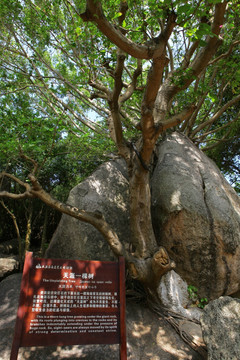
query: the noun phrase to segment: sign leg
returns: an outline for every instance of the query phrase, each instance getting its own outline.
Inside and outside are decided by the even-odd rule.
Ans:
[[[20,294],[19,301],[19,305],[17,313],[17,317],[15,325],[15,330],[14,335],[11,352],[10,359],[11,360],[17,360],[19,349],[21,345],[21,340],[22,330],[24,318],[26,311],[26,296],[28,288],[29,280],[29,274],[32,262],[32,252],[27,252],[25,258],[23,273],[22,277]]]
[[[120,257],[119,260],[119,286],[120,316],[120,359],[123,360],[127,360],[127,356],[126,337],[126,320],[125,316],[126,308],[126,304],[125,283],[125,262],[124,257]]]

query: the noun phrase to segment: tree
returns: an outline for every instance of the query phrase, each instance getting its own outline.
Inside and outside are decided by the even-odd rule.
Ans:
[[[208,150],[228,139],[230,135],[236,138],[239,100],[240,73],[236,66],[240,40],[237,30],[240,7],[237,1],[223,1],[219,0],[188,2],[173,0],[126,1],[66,0],[51,1],[40,0],[5,1],[1,2],[1,69],[2,105],[7,112],[4,118],[9,137],[8,123],[9,117],[17,108],[23,116],[17,118],[11,132],[26,120],[25,104],[31,102],[31,118],[27,118],[28,135],[24,138],[21,130],[18,140],[22,157],[32,166],[32,172],[28,175],[29,183],[17,175],[2,171],[2,178],[7,177],[26,190],[20,193],[1,191],[0,196],[15,199],[36,197],[57,210],[93,225],[103,234],[116,256],[124,255],[132,275],[140,280],[151,293],[155,293],[162,275],[175,267],[165,249],[159,249],[153,232],[151,216],[150,171],[154,149],[158,141],[167,130],[176,129],[183,132],[199,146]],[[40,185],[38,163],[42,156],[41,150],[36,147],[37,139],[32,143],[33,148],[30,156],[26,156],[27,140],[31,126],[40,122],[40,118],[44,120],[42,129],[47,130],[50,116],[56,132],[50,130],[53,140],[59,134],[58,141],[73,134],[80,140],[87,136],[88,140],[102,139],[102,148],[109,149],[114,141],[119,155],[125,159],[129,176],[131,234],[130,239],[132,252],[126,251],[115,232],[105,220],[102,214],[82,211],[55,199]],[[23,103],[18,107],[19,99],[23,99]],[[10,107],[10,98],[15,105]],[[39,135],[34,127],[33,133]]]

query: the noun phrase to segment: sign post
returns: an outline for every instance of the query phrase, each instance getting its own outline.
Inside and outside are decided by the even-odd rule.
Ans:
[[[125,308],[125,269],[124,258],[120,258],[118,263],[113,262],[88,261],[33,258],[32,253],[27,253],[25,259],[15,331],[10,360],[17,360],[19,347],[60,345],[93,344],[119,344],[120,360],[127,360],[126,341]]]

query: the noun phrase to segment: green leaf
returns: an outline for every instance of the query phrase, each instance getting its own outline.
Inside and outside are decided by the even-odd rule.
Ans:
[[[121,16],[122,14],[123,13],[119,12],[115,14],[112,19],[113,20]]]

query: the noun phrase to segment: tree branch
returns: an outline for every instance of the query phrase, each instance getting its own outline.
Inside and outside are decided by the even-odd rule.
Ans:
[[[86,11],[80,15],[83,21],[90,21],[95,23],[100,31],[113,43],[119,48],[123,51],[132,56],[138,59],[149,59],[161,56],[165,52],[166,42],[166,38],[168,39],[172,30],[168,23],[168,25],[165,30],[164,35],[160,35],[157,39],[157,44],[155,43],[151,45],[139,45],[133,42],[124,36],[120,30],[115,27],[111,25],[104,15],[101,3],[93,0],[86,0]],[[175,15],[174,17],[174,27],[175,25]]]
[[[220,139],[215,141],[212,145],[206,146],[201,148],[202,151],[207,151],[212,149],[216,147],[221,143],[230,141],[232,139],[227,139],[227,138],[230,133],[230,128],[229,131],[225,133],[223,137]]]
[[[166,49],[169,38],[173,30],[175,25],[176,15],[173,13],[171,13],[168,18],[167,24],[165,28],[157,40],[161,43],[162,48],[161,52],[157,51],[154,55],[151,69],[149,71],[141,108],[142,113],[141,124],[141,129],[143,137],[143,146],[141,152],[141,156],[145,164],[149,163],[156,140],[157,140],[156,133],[159,135],[155,120],[156,116],[156,109],[158,105],[156,100],[161,83],[165,66],[168,64],[169,60],[166,56]]]
[[[128,162],[130,154],[129,149],[126,144],[123,134],[123,132],[119,104],[120,106],[119,98],[123,87],[122,76],[124,68],[124,64],[126,55],[121,49],[117,49],[117,62],[116,67],[114,73],[114,87],[108,102],[110,107],[111,115],[108,119],[108,123],[111,136],[113,140],[116,144],[120,154]]]
[[[191,138],[195,136],[196,134],[197,133],[205,127],[214,123],[228,108],[232,106],[236,103],[240,101],[240,94],[233,99],[229,101],[209,119],[195,128],[191,133]]]
[[[237,116],[231,121],[221,126],[216,129],[209,131],[206,132],[192,139],[195,144],[199,144],[203,142],[206,142],[206,140],[204,140],[208,135],[215,134],[220,131],[230,126],[230,125],[238,120],[240,115],[240,111]]]
[[[212,85],[214,80],[217,73],[217,68],[215,68],[208,84],[208,89],[204,92],[202,96],[199,100],[197,104],[196,108],[194,112],[190,118],[189,121],[185,122],[185,126],[181,130],[184,131],[185,129],[185,134],[186,134],[188,137],[192,129],[197,118],[197,116],[201,108]],[[208,108],[208,112],[205,116],[210,112],[212,107],[211,106],[209,110]],[[203,78],[205,78],[205,72],[203,75]],[[186,131],[185,128],[186,127]]]
[[[33,168],[32,172],[35,176],[38,169],[38,163],[33,159],[24,154],[21,147],[19,147],[20,156],[25,160],[32,163],[33,167]]]
[[[96,89],[102,93],[104,93],[105,97],[105,99],[109,99],[110,97],[110,92],[102,83],[96,82],[92,80],[89,80],[89,85]]]
[[[185,120],[186,120],[192,115],[196,108],[196,107],[194,104],[187,107],[180,113],[172,116],[163,121],[158,123],[159,132],[161,133],[169,128],[176,126],[183,122]]]
[[[137,58],[142,59],[147,59],[151,58],[153,51],[151,52],[148,46],[144,45],[139,45],[126,38],[118,29],[109,23],[104,14],[102,8],[101,3],[93,0],[86,0],[86,8],[85,12],[80,15],[83,21],[88,21],[95,22],[99,30],[113,43],[119,48],[125,52]],[[149,57],[149,52],[151,53]]]
[[[30,198],[34,197],[30,195],[30,193],[26,191],[26,192],[19,194],[10,193],[6,191],[0,191],[0,197],[5,197],[15,200],[20,200]]]
[[[227,57],[231,54],[234,47],[235,46],[239,44],[240,44],[240,40],[233,42],[230,46],[227,52],[221,55],[208,63],[208,65],[211,65],[217,62],[222,59]]]
[[[161,90],[165,97],[165,104],[169,103],[174,96],[181,91],[186,89],[199,75],[207,66],[209,62],[215,53],[218,46],[222,43],[222,39],[219,38],[221,27],[224,21],[224,16],[227,4],[226,0],[221,3],[216,3],[215,8],[214,17],[211,29],[213,34],[213,35],[207,37],[206,46],[201,49],[187,68],[181,68],[176,71],[183,70],[187,71],[185,78],[183,77],[181,85],[175,82],[177,77],[178,77],[178,73],[175,71],[169,75],[169,78],[165,82]],[[159,94],[161,97],[161,93]]]
[[[23,194],[15,194],[4,191],[0,191],[0,197],[6,197],[17,200],[21,199],[32,198],[37,198],[44,202],[45,204],[62,213],[66,214],[79,220],[90,224],[94,226],[104,237],[107,241],[113,252],[117,256],[124,256],[128,257],[124,247],[120,241],[117,235],[111,228],[104,218],[102,214],[97,212],[90,212],[83,210],[81,210],[73,206],[66,204],[55,199],[48,193],[44,191],[37,179],[33,174],[29,174],[29,179],[31,182],[32,186],[29,184],[22,181],[13,175],[8,173],[2,172],[0,174],[0,178],[6,176],[16,182],[27,189]]]
[[[96,124],[90,121],[85,121],[65,102],[61,99],[49,89],[48,85],[44,82],[43,78],[36,65],[29,56],[20,42],[18,38],[19,34],[17,34],[12,30],[10,30],[16,41],[22,50],[23,51],[23,55],[29,62],[35,70],[38,76],[38,80],[40,81],[47,92],[58,102],[66,109],[76,118],[81,122],[92,130],[98,133],[101,133],[101,129],[98,128]],[[35,53],[38,58],[47,68],[50,71],[55,75],[56,75],[58,79],[69,86],[69,88],[74,90],[79,96],[84,98],[88,103],[92,101],[88,98],[81,92],[68,80],[64,77],[55,69],[48,63],[42,57],[36,50],[32,45],[27,42],[26,41],[26,45]],[[36,88],[43,93],[39,86]],[[36,86],[32,80],[30,81]]]
[[[161,278],[165,273],[175,268],[176,266],[176,264],[171,260],[170,259],[168,254],[164,247],[160,247],[159,249],[154,255],[152,259],[152,268],[154,276],[154,277],[153,281],[156,283],[156,287],[158,285]]]
[[[1,172],[0,175],[0,179],[4,177],[5,176],[9,178],[23,187],[25,187],[28,193],[30,190],[30,185],[24,182],[18,178],[11,174],[6,172]]]
[[[137,81],[138,77],[141,75],[142,71],[142,61],[138,59],[137,63],[137,67],[134,72],[133,74],[131,83],[128,86],[124,94],[120,95],[119,102],[121,104],[126,101],[131,97],[133,93],[136,89]]]

